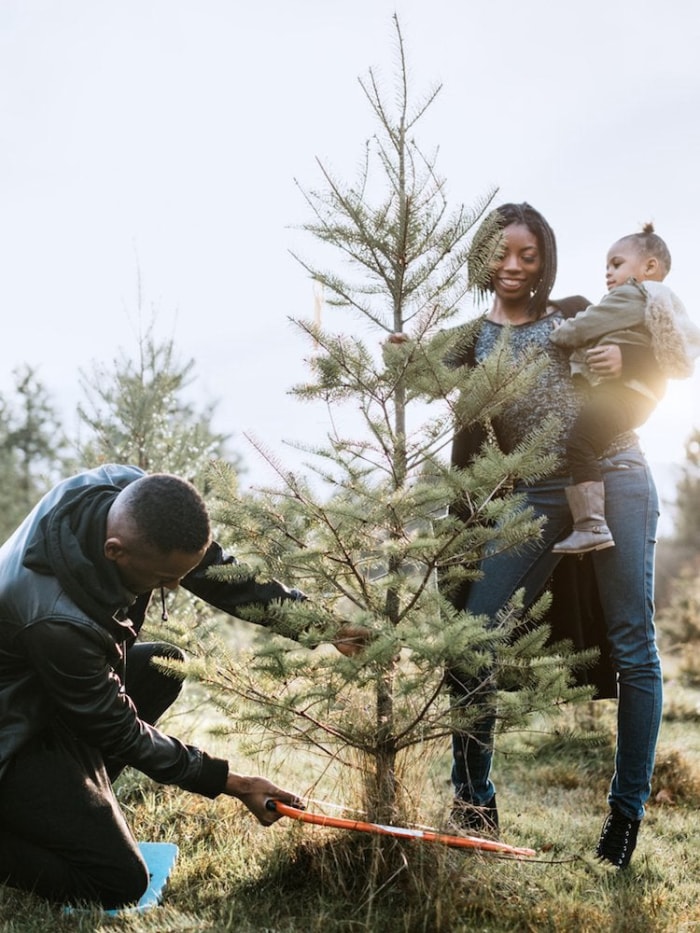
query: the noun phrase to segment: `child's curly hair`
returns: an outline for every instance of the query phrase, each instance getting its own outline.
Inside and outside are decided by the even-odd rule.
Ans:
[[[631,241],[640,255],[644,257],[655,257],[663,267],[665,275],[671,270],[671,256],[668,247],[663,239],[656,233],[652,222],[648,222],[642,225],[642,231],[624,236],[619,241]]]

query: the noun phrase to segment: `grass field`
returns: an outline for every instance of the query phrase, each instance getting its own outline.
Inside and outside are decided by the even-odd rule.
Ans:
[[[649,933],[700,933],[700,692],[682,688],[667,676],[666,705],[652,798],[630,869],[620,873],[598,864],[592,854],[606,810],[606,792],[611,770],[614,705],[608,701],[565,711],[560,728],[595,729],[603,738],[578,744],[541,732],[505,736],[499,741],[495,767],[503,841],[536,849],[533,860],[516,861],[413,842],[388,843],[377,838],[282,820],[269,830],[258,826],[236,801],[210,801],[127,774],[117,789],[138,839],[176,842],[181,852],[162,906],[145,914],[108,918],[98,912],[69,916],[35,898],[0,887],[0,930],[4,933],[45,933],[49,931],[242,931],[246,933],[308,933],[326,931],[479,931],[495,933],[518,931]],[[449,758],[444,748],[426,751],[408,766],[404,779],[420,822],[440,827],[450,807]],[[249,766],[295,789],[309,786],[309,774],[322,765],[289,757]],[[338,800],[338,783],[327,774],[313,793]]]

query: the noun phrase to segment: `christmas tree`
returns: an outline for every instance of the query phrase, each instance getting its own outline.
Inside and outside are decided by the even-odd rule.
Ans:
[[[215,661],[199,670],[238,729],[255,724],[271,746],[294,742],[353,768],[362,778],[363,803],[369,818],[386,823],[406,816],[400,769],[403,758],[435,741],[447,742],[452,728],[468,729],[477,714],[469,708],[451,709],[444,672],[453,665],[494,682],[500,729],[521,727],[532,713],[586,693],[573,685],[571,652],[564,646],[549,646],[547,625],[537,625],[547,607],[546,595],[526,615],[516,603],[503,611],[497,628],[462,611],[454,597],[464,582],[476,578],[483,549],[497,535],[501,547],[519,547],[541,530],[510,489],[515,478],[536,478],[553,465],[546,446],[551,426],[544,424],[525,444],[506,456],[488,441],[473,464],[463,471],[450,468],[449,447],[456,427],[479,421],[487,426],[504,401],[527,390],[545,362],[534,358],[515,365],[504,344],[476,368],[451,368],[448,357],[473,334],[473,322],[456,320],[468,300],[467,261],[478,286],[498,245],[497,229],[482,257],[470,252],[470,237],[496,193],[491,191],[472,208],[449,209],[445,182],[415,139],[417,125],[440,91],[438,86],[415,104],[410,91],[403,36],[395,17],[398,64],[393,97],[387,99],[373,70],[360,83],[378,128],[367,144],[358,181],[346,185],[320,163],[321,189],[302,190],[313,219],[303,227],[331,256],[328,267],[297,257],[324,298],[324,316],[294,322],[309,343],[309,380],[293,389],[300,403],[325,403],[333,419],[324,444],[300,446],[308,455],[305,473],[287,471],[281,456],[257,445],[278,476],[277,486],[239,495],[233,470],[221,463],[215,468],[216,517],[235,551],[250,561],[222,573],[255,574],[292,581],[309,599],[248,612],[245,617],[285,636],[262,638],[248,655],[236,657],[218,645]],[[302,650],[333,641],[342,650]]]

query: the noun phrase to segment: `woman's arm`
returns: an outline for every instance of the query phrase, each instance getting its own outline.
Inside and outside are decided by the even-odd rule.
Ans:
[[[633,344],[601,344],[587,351],[587,363],[590,369],[598,375],[607,378],[621,378],[625,380],[637,380],[650,387],[658,399],[665,395],[666,381],[659,367],[651,347]]]

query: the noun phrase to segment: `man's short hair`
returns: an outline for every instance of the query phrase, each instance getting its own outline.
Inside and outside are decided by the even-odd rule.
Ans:
[[[196,553],[208,545],[211,538],[211,526],[206,506],[200,494],[191,483],[174,475],[163,473],[155,473],[140,478],[125,488],[120,495],[126,498],[125,512],[133,523],[136,533],[143,543],[155,547],[163,553],[170,553],[175,550],[191,553]]]

